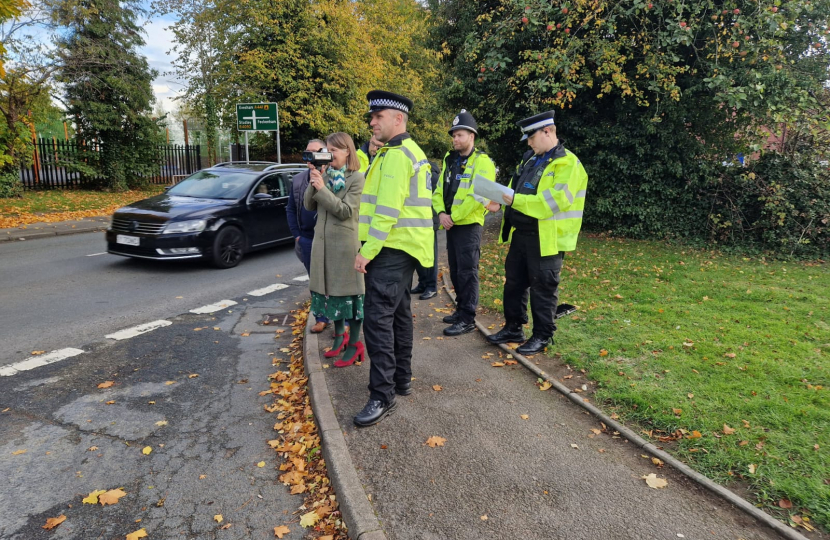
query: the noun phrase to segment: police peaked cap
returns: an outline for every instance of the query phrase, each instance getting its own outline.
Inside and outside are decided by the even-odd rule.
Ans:
[[[464,109],[462,109],[458,115],[453,119],[451,127],[448,132],[451,136],[456,129],[464,129],[472,132],[478,136],[477,124],[473,116]]]
[[[550,126],[555,125],[554,118],[554,111],[550,110],[524,119],[517,122],[517,125],[521,130],[523,134],[521,141],[525,140],[538,130]]]
[[[369,113],[387,109],[394,109],[405,113],[410,114],[414,106],[413,101],[407,97],[386,91],[378,90],[373,90],[368,93],[366,97],[368,101],[369,109]]]

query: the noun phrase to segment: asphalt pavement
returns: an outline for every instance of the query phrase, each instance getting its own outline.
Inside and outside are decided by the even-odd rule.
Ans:
[[[307,283],[291,279],[293,273],[280,285],[256,297],[237,283],[235,294],[217,293],[212,299],[236,302],[225,307],[215,305],[198,313],[178,309],[166,312],[165,326],[118,340],[101,335],[94,341],[69,340],[64,344],[78,347],[83,353],[57,362],[0,376],[0,509],[0,538],[11,540],[64,539],[116,539],[143,528],[152,539],[272,539],[274,526],[288,525],[292,532],[284,538],[294,540],[305,537],[294,513],[302,504],[302,495],[293,496],[278,480],[281,459],[266,443],[274,437],[275,415],[262,410],[274,397],[258,395],[269,387],[268,375],[281,368],[272,363],[275,351],[292,343],[291,311],[308,298]],[[83,504],[82,500],[94,491],[117,488],[127,493],[115,505]],[[53,531],[42,529],[47,520],[64,514],[68,518]],[[271,270],[259,276],[260,285],[274,281]],[[46,334],[51,330],[43,325],[37,331]],[[271,253],[270,266],[280,253]],[[267,315],[275,323],[262,324]],[[97,387],[111,380],[108,388]]]
[[[23,360],[34,351],[48,351],[84,345],[124,328],[157,320],[207,304],[305,274],[305,270],[294,254],[292,246],[283,246],[249,254],[238,267],[221,271],[199,260],[169,261],[148,261],[107,254],[103,232],[63,236],[51,235],[24,241],[0,242],[0,344],[0,367]],[[56,224],[64,230],[76,231],[68,224]],[[15,235],[26,231],[15,229]],[[0,238],[9,232],[0,231]]]

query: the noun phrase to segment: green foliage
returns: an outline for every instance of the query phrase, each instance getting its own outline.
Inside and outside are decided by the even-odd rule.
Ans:
[[[140,10],[133,1],[95,0],[79,3],[74,0],[63,0],[54,11],[56,21],[68,29],[57,41],[60,64],[58,79],[63,83],[68,116],[75,121],[77,131],[76,140],[87,148],[100,150],[89,154],[95,159],[91,163],[104,180],[106,189],[123,190],[143,183],[143,179],[155,166],[156,146],[164,140],[156,122],[151,119],[153,98],[151,83],[157,72],[150,69],[145,58],[138,55],[137,48],[145,44],[136,21]]]
[[[225,0],[154,2],[153,7],[161,12],[175,14],[179,20],[171,26],[176,37],[176,74],[186,82],[185,97],[189,106],[201,115],[207,115],[207,94],[213,97],[222,128],[234,130],[236,125],[235,104],[242,102],[273,101],[279,103],[282,152],[290,155],[302,149],[310,138],[319,138],[336,131],[350,132],[358,145],[370,136],[366,120],[365,94],[375,87],[407,94],[417,103],[409,125],[414,138],[423,146],[445,149],[448,115],[442,111],[433,90],[437,83],[439,54],[427,46],[428,31],[433,23],[429,12],[415,0],[377,0],[366,2],[279,0],[254,0],[242,3]]]
[[[708,221],[711,237],[721,243],[747,245],[782,253],[789,256],[822,257],[830,251],[830,167],[817,161],[814,155],[795,153],[786,156],[774,153],[767,153],[756,160],[751,160],[747,168],[737,167],[729,168],[713,179],[707,179],[702,189],[710,198]]]
[[[830,77],[827,38],[830,1],[801,0],[764,5],[743,1],[668,2],[587,0],[543,2],[536,0],[496,0],[475,3],[437,0],[430,3],[439,23],[433,33],[434,45],[442,50],[447,71],[440,94],[452,108],[468,108],[475,116],[505,182],[525,149],[514,122],[531,114],[552,108],[557,111],[557,135],[579,156],[590,176],[584,226],[635,237],[676,237],[750,245],[787,254],[827,254],[827,244],[821,240],[827,188],[811,186],[812,192],[794,188],[774,192],[779,206],[787,199],[788,217],[782,225],[757,209],[759,202],[744,191],[734,204],[722,199],[726,190],[740,189],[733,176],[741,169],[722,166],[740,153],[750,156],[762,149],[769,133],[764,127],[784,127],[787,148],[794,132],[812,143],[786,149],[790,179],[808,179],[821,171],[812,165],[827,158],[827,141],[817,136],[830,125],[826,82]],[[739,227],[731,215],[744,214]],[[766,167],[766,156],[755,167]]]
[[[18,174],[16,170],[0,169],[0,198],[7,198],[20,197],[24,190]]]
[[[559,320],[551,359],[538,355],[533,360],[550,373],[564,364],[584,370],[597,392],[589,398],[609,414],[616,413],[627,425],[705,475],[725,485],[738,480],[748,488],[750,498],[786,521],[787,513],[803,515],[826,529],[830,526],[830,467],[824,451],[830,444],[830,390],[828,383],[830,328],[830,268],[821,263],[769,261],[668,245],[662,242],[628,240],[583,234],[575,251],[565,258],[559,300],[579,306],[577,313]],[[483,245],[480,270],[482,306],[499,311],[505,246]],[[702,438],[660,442],[659,436],[674,438],[678,429],[701,432]],[[776,506],[782,497],[794,503],[788,512]],[[736,430],[730,435],[724,432],[724,424]]]

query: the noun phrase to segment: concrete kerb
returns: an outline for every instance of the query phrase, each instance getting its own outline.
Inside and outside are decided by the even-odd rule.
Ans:
[[[512,349],[503,344],[498,346],[504,351],[510,354],[526,368],[539,377],[548,382],[558,391],[574,403],[589,412],[623,437],[701,485],[720,496],[729,502],[790,540],[808,540],[805,536],[771,516],[729,490],[694,470],[676,458],[664,451],[657,448],[651,443],[643,439],[632,430],[612,419],[582,397],[539,368],[526,358]],[[443,275],[443,288],[454,303],[456,298],[447,279],[448,270],[444,270]],[[491,335],[485,326],[476,320],[476,327],[485,337]]]
[[[0,242],[19,241],[35,240],[36,239],[93,232],[101,232],[106,230],[109,220],[109,216],[103,216],[96,218],[88,218],[96,221],[77,220],[65,222],[47,223],[35,223],[27,225],[27,229],[15,228],[0,230]]]
[[[310,331],[315,321],[310,315],[304,332],[303,349],[304,366],[308,377],[309,393],[312,407],[322,440],[322,449],[329,476],[338,498],[341,513],[348,529],[349,537],[355,540],[386,540],[386,537],[364,490],[356,471],[340,426],[334,411],[319,353],[318,337]]]

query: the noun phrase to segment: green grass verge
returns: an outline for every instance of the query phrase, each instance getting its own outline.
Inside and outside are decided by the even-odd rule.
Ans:
[[[653,440],[702,473],[724,485],[740,480],[760,505],[777,508],[782,498],[794,504],[786,513],[830,530],[830,312],[830,271],[824,263],[765,261],[644,241],[622,240],[583,235],[576,251],[565,258],[559,300],[579,306],[578,312],[559,321],[555,345],[547,351],[571,366],[584,369],[597,386],[596,401],[605,410],[638,427]],[[501,311],[503,268],[507,247],[490,244],[481,249],[481,305]]]

